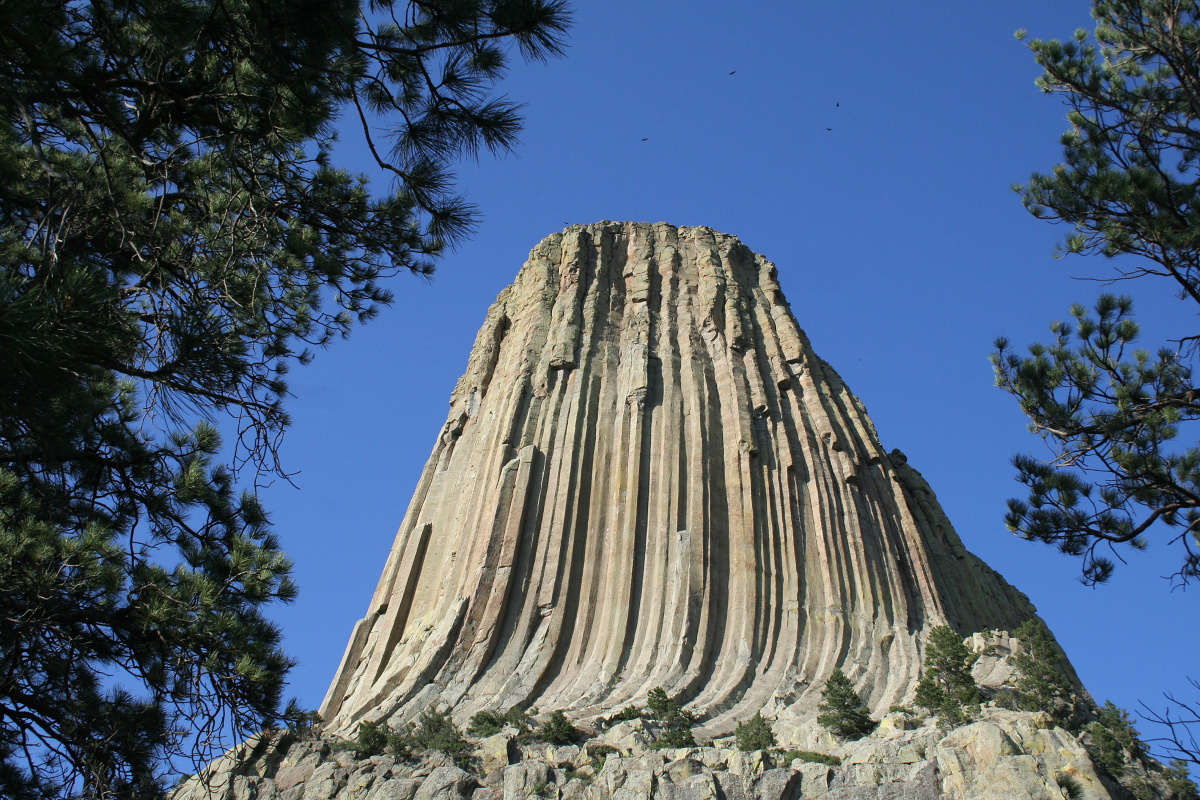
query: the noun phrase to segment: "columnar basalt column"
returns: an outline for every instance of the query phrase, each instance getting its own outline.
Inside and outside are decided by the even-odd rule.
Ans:
[[[535,705],[584,719],[611,713],[661,685],[704,716],[706,733],[720,734],[758,710],[793,725],[812,718],[826,676],[840,665],[877,713],[910,697],[919,675],[924,631],[946,623],[960,630],[1011,629],[1034,613],[1027,599],[963,547],[929,487],[898,451],[885,453],[862,404],[812,349],[781,294],[774,265],[732,237],[701,227],[601,222],[544,238],[487,314],[366,616],[356,627],[321,711],[336,732],[351,733],[360,720],[407,720],[434,702],[463,719],[478,710]]]

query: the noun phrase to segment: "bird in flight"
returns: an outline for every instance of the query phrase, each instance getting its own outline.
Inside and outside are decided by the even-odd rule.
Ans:
[[[648,138],[642,138],[641,141],[643,142],[648,141]]]
[[[736,71],[736,70],[729,72],[729,75],[734,75]]]

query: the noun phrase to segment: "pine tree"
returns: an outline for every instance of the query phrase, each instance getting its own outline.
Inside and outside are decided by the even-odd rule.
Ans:
[[[428,0],[393,9],[394,1],[320,0],[93,0],[10,0],[0,16],[0,358],[0,796],[150,798],[161,795],[173,755],[206,761],[236,739],[279,722],[288,661],[263,606],[294,597],[290,566],[252,489],[258,476],[277,469],[288,368],[387,305],[386,277],[401,271],[429,272],[436,257],[471,229],[472,209],[453,191],[450,160],[483,148],[503,153],[514,143],[520,120],[515,104],[489,96],[512,44],[533,59],[557,53],[567,17],[561,0]],[[332,125],[343,111],[395,180],[394,187],[378,192],[332,163]],[[215,420],[228,412],[242,435],[231,464],[222,464]]]
[[[1130,297],[1104,293],[1090,314],[1082,304],[1071,307],[1074,323],[1052,322],[1052,342],[1032,345],[1026,358],[1012,352],[1006,339],[998,339],[993,357],[998,386],[1015,395],[1033,430],[1055,451],[1051,457],[1014,457],[1019,479],[1028,489],[1028,500],[1010,499],[1007,527],[1025,538],[1055,545],[1063,552],[1082,557],[1083,578],[1091,584],[1106,581],[1115,567],[1104,551],[1125,543],[1140,550],[1152,535],[1181,545],[1179,579],[1186,581],[1200,573],[1200,449],[1185,425],[1200,417],[1200,394],[1192,379],[1200,339],[1187,330],[1156,348],[1136,349],[1139,334]],[[1092,38],[1082,29],[1069,41],[1031,39],[1027,44],[1044,73],[1036,83],[1070,106],[1062,162],[1048,174],[1035,173],[1020,191],[1027,208],[1036,216],[1073,226],[1061,248],[1067,253],[1137,256],[1117,262],[1117,279],[1162,278],[1185,302],[1200,303],[1200,83],[1200,10],[1194,0],[1094,0],[1092,14],[1097,24]]]
[[[1162,776],[1164,781],[1166,792],[1166,800],[1200,800],[1200,791],[1191,777],[1185,761],[1181,759],[1173,759],[1168,766],[1164,768]]]
[[[677,698],[673,698],[666,694],[665,688],[660,686],[650,691],[647,700],[646,709],[652,719],[658,723],[662,731],[651,747],[655,749],[685,747],[695,746],[695,740],[691,730],[697,721],[694,713],[684,708]]]
[[[1110,701],[1106,701],[1105,706],[1098,711],[1098,719],[1089,726],[1088,731],[1091,743],[1089,748],[1097,764],[1116,779],[1122,777],[1127,763],[1145,758],[1146,750],[1126,711],[1118,707]]]
[[[939,626],[930,630],[927,641],[922,675],[916,688],[916,703],[938,715],[942,725],[950,727],[961,724],[974,716],[972,707],[982,702],[982,697],[971,673],[971,668],[978,656],[970,651],[964,643],[963,637],[947,626]]]
[[[835,668],[826,682],[822,694],[822,700],[818,708],[822,713],[817,718],[817,722],[828,729],[836,736],[853,740],[859,739],[871,732],[876,724],[870,717],[868,707],[840,668]]]
[[[1013,634],[1021,641],[1022,651],[1012,656],[1010,662],[1016,671],[1015,686],[1019,707],[1025,710],[1048,712],[1058,723],[1066,722],[1071,715],[1073,708],[1073,686],[1062,669],[1062,654],[1043,621],[1032,618],[1014,630]]]
[[[1179,566],[1173,577],[1183,584],[1200,574],[1200,451],[1192,423],[1200,418],[1200,393],[1193,379],[1200,337],[1184,328],[1160,343],[1140,344],[1130,296],[1103,293],[1090,313],[1082,303],[1071,307],[1072,322],[1053,322],[1051,342],[1034,344],[1023,358],[1001,337],[992,356],[998,385],[1015,396],[1034,430],[1053,451],[1050,457],[1019,455],[1012,460],[1029,497],[1009,500],[1006,525],[1018,535],[1081,557],[1084,582],[1106,582],[1116,566],[1108,554],[1123,544],[1141,550],[1154,538],[1178,546]],[[1116,261],[1114,280],[1158,279],[1187,304],[1200,304],[1200,86],[1200,8],[1194,0],[1093,0],[1094,34],[1081,29],[1068,41],[1028,39],[1027,44],[1043,73],[1037,85],[1067,104],[1069,128],[1062,138],[1063,160],[1048,173],[1033,173],[1027,185],[1016,187],[1033,215],[1074,227],[1061,246],[1062,253],[1135,257]],[[1187,709],[1184,718],[1150,717],[1168,728],[1167,736],[1192,763],[1200,763],[1188,705],[1167,697]]]

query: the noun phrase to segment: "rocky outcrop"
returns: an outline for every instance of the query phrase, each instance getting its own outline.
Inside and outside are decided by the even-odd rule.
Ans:
[[[686,749],[650,751],[626,734],[609,732],[580,746],[520,745],[506,733],[491,738],[504,740],[508,759],[489,758],[498,748],[481,745],[467,771],[434,754],[409,762],[385,755],[356,759],[329,739],[275,735],[253,745],[238,758],[226,758],[180,787],[172,800],[536,800],[876,800],[1063,800],[1068,782],[1074,786],[1073,800],[1106,800],[1123,796],[1099,775],[1081,744],[1063,729],[1050,727],[1043,715],[988,709],[980,720],[946,733],[930,721],[920,724],[906,713],[889,713],[874,733],[858,742],[832,742],[827,752],[838,765],[816,762],[812,753],[788,754],[781,750],[741,752],[727,742]]]
[[[663,686],[702,717],[701,739],[722,736],[760,709],[789,742],[810,740],[820,689],[835,666],[848,674],[877,716],[910,698],[919,674],[926,630],[947,623],[963,632],[1014,627],[1034,613],[1026,598],[964,549],[928,485],[898,451],[885,452],[862,404],[811,347],[782,296],[773,264],[730,236],[699,227],[606,222],[569,228],[542,241],[487,314],[366,615],[357,625],[321,711],[332,734],[351,736],[361,721],[405,722],[432,705],[450,708],[460,723],[477,711],[522,706],[564,710],[576,721],[595,720]]]

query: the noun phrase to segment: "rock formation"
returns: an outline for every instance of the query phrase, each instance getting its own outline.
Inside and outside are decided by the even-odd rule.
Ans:
[[[405,722],[432,705],[449,708],[460,721],[481,710],[531,706],[562,710],[584,722],[644,699],[654,686],[683,697],[702,720],[699,737],[721,736],[761,709],[785,744],[810,732],[824,681],[836,666],[850,677],[877,717],[911,698],[920,671],[925,631],[947,623],[966,635],[982,629],[1012,629],[1034,613],[1027,599],[963,547],[927,484],[898,451],[885,452],[861,402],[814,352],[781,293],[774,265],[735,238],[700,227],[605,222],[569,228],[542,241],[488,313],[365,617],[358,623],[321,711],[330,733],[351,736],[361,721]]]
[[[252,740],[234,756],[182,784],[174,800],[550,800],[950,800],[1110,800],[1129,797],[1097,769],[1075,737],[1032,714],[992,710],[983,719],[948,732],[930,721],[920,724],[904,713],[888,713],[877,731],[861,741],[838,744],[827,764],[814,759],[815,753],[772,751],[742,752],[730,746],[651,751],[594,743],[581,746],[517,745],[502,733],[486,741],[478,765],[465,770],[436,755],[415,762],[385,754],[363,759],[323,738],[298,739],[285,733]],[[498,744],[499,759],[488,760],[490,744]],[[1072,795],[1064,789],[1067,778],[1075,785]]]

